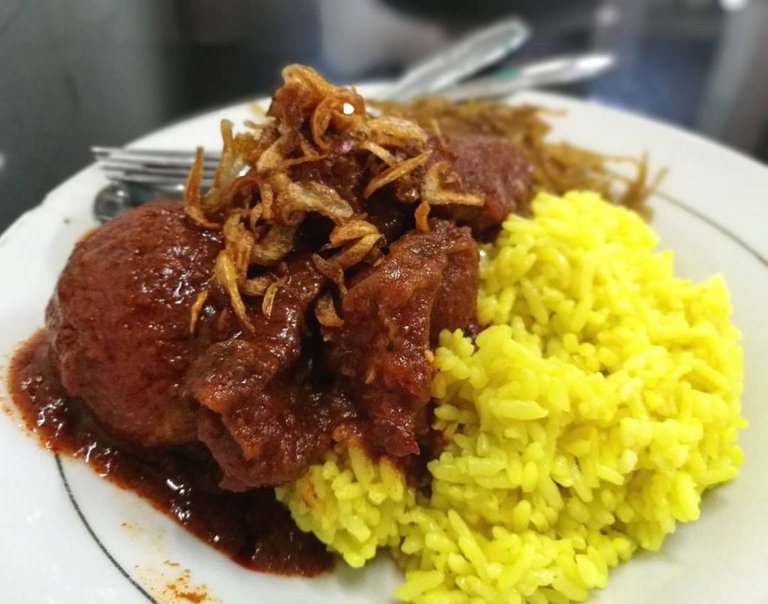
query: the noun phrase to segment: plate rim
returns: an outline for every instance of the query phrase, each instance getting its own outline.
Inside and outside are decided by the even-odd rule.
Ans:
[[[746,159],[750,169],[757,168],[768,183],[768,168],[755,160],[738,152],[696,134],[656,120],[634,114],[618,109],[550,93],[535,92],[516,95],[510,99],[513,101],[540,98],[557,103],[565,102],[591,106],[601,111],[608,111],[624,119],[638,120],[641,125],[647,123],[656,128],[664,128],[670,135],[687,137],[698,145],[705,144],[711,152],[731,154],[734,159],[742,161]],[[9,241],[39,214],[55,208],[57,195],[69,185],[80,180],[87,180],[89,185],[99,176],[96,164],[90,164],[62,182],[48,193],[38,205],[19,216],[0,236],[0,256],[4,242]],[[206,120],[224,113],[239,113],[251,103],[239,103],[208,111],[186,118],[165,126],[140,137],[131,142],[130,145],[137,146],[153,136],[161,136],[175,128],[184,127],[197,120]],[[768,267],[768,259],[758,250],[750,248],[742,243],[764,266]],[[709,222],[711,226],[717,227],[716,220],[701,212],[700,217]],[[687,208],[689,204],[682,204]]]

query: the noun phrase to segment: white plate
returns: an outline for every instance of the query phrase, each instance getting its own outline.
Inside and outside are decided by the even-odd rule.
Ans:
[[[595,593],[592,602],[626,604],[679,602],[718,603],[768,601],[768,383],[768,170],[756,162],[679,130],[606,108],[549,94],[526,93],[518,99],[568,110],[566,116],[555,119],[555,136],[608,153],[633,154],[649,151],[654,167],[667,166],[672,170],[652,202],[655,228],[662,238],[662,246],[676,249],[678,273],[696,279],[722,271],[732,291],[735,323],[744,331],[745,367],[744,413],[752,426],[740,436],[746,459],[739,479],[709,494],[704,500],[702,519],[680,527],[657,555],[641,554],[612,573],[607,589]],[[0,600],[6,603],[143,603],[184,569],[191,569],[190,582],[207,586],[209,595],[227,603],[264,602],[387,602],[399,575],[385,559],[360,572],[340,567],[334,574],[316,579],[287,578],[246,571],[190,535],[138,498],[101,479],[79,462],[53,458],[18,428],[18,418],[4,414],[0,420]],[[92,165],[51,192],[40,206],[22,216],[0,239],[0,352],[5,366],[17,343],[41,325],[44,307],[76,238],[94,223],[90,213],[94,194],[106,182]],[[146,146],[187,148],[218,145],[218,121],[225,116],[237,122],[251,115],[247,105],[212,112],[149,135],[137,142]],[[4,383],[0,383],[0,397],[7,397]]]

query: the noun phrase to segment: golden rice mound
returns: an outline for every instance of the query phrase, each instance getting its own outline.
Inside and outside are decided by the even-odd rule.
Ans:
[[[414,502],[414,490],[406,486],[404,477],[397,466],[385,456],[377,461],[371,460],[361,446],[352,443],[347,447],[342,447],[327,456],[325,463],[312,466],[298,481],[276,489],[277,498],[287,505],[298,527],[305,532],[312,532],[333,551],[338,552],[351,567],[361,567],[374,556],[379,546],[396,546],[400,540],[397,520]]]
[[[434,427],[451,438],[439,458],[430,462],[431,494],[410,494],[406,505],[388,505],[377,521],[368,510],[376,507],[347,455],[335,459],[324,475],[347,474],[344,489],[323,489],[329,478],[310,478],[315,499],[297,514],[297,486],[286,498],[299,524],[357,563],[371,556],[373,543],[390,545],[398,563],[406,572],[406,582],[394,592],[401,600],[426,603],[493,602],[555,603],[585,600],[592,589],[606,585],[609,568],[630,557],[638,547],[656,551],[677,523],[698,519],[703,491],[735,477],[743,455],[736,443],[738,430],[747,424],[740,416],[741,358],[738,330],[731,324],[729,294],[720,276],[698,284],[673,277],[671,252],[652,253],[657,239],[641,218],[590,193],[569,193],[562,198],[542,194],[533,202],[534,218],[509,217],[496,243],[486,248],[481,262],[480,321],[489,326],[473,341],[458,332],[443,332],[434,360],[439,370],[432,387],[436,402]],[[369,531],[386,537],[359,539],[363,546],[357,551],[337,510],[343,505],[367,511],[359,516]]]

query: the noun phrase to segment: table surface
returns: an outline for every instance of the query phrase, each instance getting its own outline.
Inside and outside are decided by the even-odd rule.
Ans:
[[[120,145],[161,126],[213,107],[263,95],[279,82],[280,68],[291,61],[314,65],[333,81],[346,82],[396,76],[410,62],[473,29],[510,13],[521,15],[533,26],[534,38],[509,61],[520,62],[566,53],[608,49],[618,55],[618,65],[613,71],[591,82],[561,88],[563,92],[641,113],[699,132],[763,161],[768,161],[768,3],[764,0],[637,0],[363,0],[135,0],[81,0],[77,2],[5,0],[0,4],[0,227],[1,232],[20,214],[38,204],[50,189],[89,162],[91,144]]]

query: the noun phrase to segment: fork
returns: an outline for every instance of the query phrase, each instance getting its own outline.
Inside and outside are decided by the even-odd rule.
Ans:
[[[102,223],[113,218],[126,209],[140,205],[159,197],[180,197],[183,191],[185,181],[195,156],[195,151],[185,151],[150,149],[135,149],[94,146],[92,150],[95,159],[102,172],[111,183],[99,190],[94,200],[93,211],[95,218]],[[201,189],[205,191],[210,188],[214,172],[219,160],[219,154],[209,152],[204,154],[201,182]]]
[[[513,17],[481,29],[446,48],[441,49],[411,67],[383,93],[382,97],[394,100],[406,100],[418,95],[433,94],[499,61],[522,46],[530,36],[530,30],[523,20]],[[161,194],[178,195],[194,156],[193,152],[174,152],[95,147],[93,151],[97,162],[112,183],[98,193],[94,202],[94,214],[102,223],[128,207],[135,206]],[[210,186],[213,173],[218,157],[209,153],[204,162],[202,187]]]
[[[98,146],[92,148],[95,159],[104,174],[112,183],[98,193],[94,202],[94,213],[99,221],[103,222],[112,218],[124,209],[138,205],[161,195],[176,197],[182,193],[185,180],[195,156],[194,151],[177,151],[154,149],[136,149]],[[568,83],[596,76],[612,66],[615,60],[611,54],[595,53],[538,61],[501,74],[472,79],[444,90],[442,94],[450,100],[459,101],[469,98],[487,98],[507,95],[520,90],[542,84]],[[210,188],[220,154],[208,152],[204,154],[201,183],[203,191]]]
[[[141,149],[114,147],[93,146],[91,150],[98,165],[108,180],[115,182],[149,185],[157,187],[176,187],[183,184],[195,158],[195,151],[156,149]],[[220,158],[218,153],[206,152],[203,157],[202,176],[201,183],[203,187],[209,187],[212,181],[213,174]]]
[[[137,149],[99,146],[91,147],[96,161],[106,177],[113,183],[99,192],[94,205],[94,211],[98,219],[103,221],[113,217],[122,209],[142,203],[159,195],[177,196],[181,194],[186,177],[195,156],[194,151],[177,151],[153,149]],[[581,55],[552,58],[532,63],[495,75],[471,79],[461,84],[445,89],[441,94],[450,100],[459,101],[471,98],[486,98],[504,96],[522,89],[544,84],[568,83],[595,76],[614,65],[613,55],[603,53],[592,53]],[[201,186],[204,191],[210,187],[219,155],[210,152],[204,155]]]

